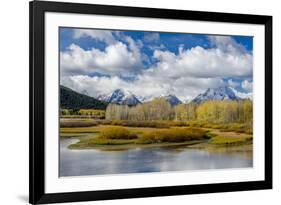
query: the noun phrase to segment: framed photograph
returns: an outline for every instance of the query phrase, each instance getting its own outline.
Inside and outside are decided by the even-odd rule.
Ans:
[[[30,5],[30,203],[35,204],[160,196],[267,189],[272,188],[272,16],[145,8],[68,3],[32,1]]]

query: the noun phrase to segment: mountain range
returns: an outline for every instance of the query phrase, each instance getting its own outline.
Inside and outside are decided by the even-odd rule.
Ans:
[[[60,86],[60,100],[61,108],[65,108],[72,109],[76,108],[79,109],[83,108],[86,109],[105,109],[108,103],[124,105],[135,106],[135,105],[150,101],[154,99],[153,97],[142,98],[137,96],[129,91],[122,89],[117,89],[112,92],[108,94],[100,95],[96,98],[88,96],[88,92],[84,91],[83,90],[83,94],[79,93],[64,86]],[[216,88],[208,88],[205,92],[200,94],[192,100],[189,101],[197,104],[202,103],[209,100],[240,100],[245,98],[240,95],[238,96],[237,92],[231,88],[227,86],[223,86]],[[164,98],[173,106],[183,103],[178,97],[172,94],[167,95],[163,95],[155,98]]]
[[[162,97],[167,100],[172,106],[175,106],[182,103],[182,101],[178,99],[175,95],[170,94]]]
[[[125,105],[134,106],[138,104],[150,101],[154,99],[155,98],[149,97],[151,98],[144,98],[138,97],[130,92],[123,89],[117,89],[112,92],[113,93],[98,96],[97,99],[101,100],[99,101],[104,101],[109,103]],[[163,98],[165,99],[173,106],[183,103],[174,95],[170,94],[171,95],[161,96],[158,98]]]
[[[117,89],[112,92],[113,93],[98,96],[97,99],[104,101],[108,103],[118,104],[125,105],[133,106],[134,105],[140,104],[141,102],[135,95],[130,92],[123,89]]]
[[[222,86],[224,87],[212,88],[208,88],[204,93],[200,94],[195,98],[190,102],[197,103],[201,103],[210,100],[241,100],[241,98],[237,96],[231,88],[227,86]]]
[[[149,97],[145,98],[138,97],[130,92],[123,89],[118,89],[107,95],[102,95],[98,97],[99,100],[104,101],[110,103],[121,104],[125,105],[124,104],[132,106],[142,103],[150,101],[154,99],[153,97]],[[205,92],[200,94],[192,100],[191,101],[191,102],[199,104],[209,100],[239,100],[243,99],[236,94],[233,89],[227,86],[221,86],[223,87],[212,88],[208,88]],[[165,99],[173,106],[183,103],[178,97],[172,94],[168,94],[170,95],[164,95],[157,97],[159,98],[163,98]]]

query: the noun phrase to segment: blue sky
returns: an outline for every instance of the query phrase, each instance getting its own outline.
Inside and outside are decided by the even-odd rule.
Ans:
[[[118,88],[122,88],[142,97],[171,94],[175,94],[182,100],[189,100],[202,92],[209,87],[230,86],[240,95],[250,96],[252,92],[252,64],[253,38],[246,36],[227,36],[195,34],[131,31],[119,31],[88,29],[60,28],[60,61],[61,83],[78,91],[87,91],[90,95],[95,97],[101,94],[109,93]]]
[[[174,33],[154,32],[132,31],[124,31],[124,34],[131,36],[135,40],[144,39],[145,35],[150,34],[155,34],[155,33],[159,35],[159,40],[155,39],[155,41],[150,42],[146,42],[143,52],[146,52],[147,54],[152,53],[148,46],[154,44],[152,45],[157,45],[162,44],[166,46],[166,48],[172,51],[177,52],[177,47],[180,45],[184,45],[184,48],[190,48],[196,46],[201,46],[205,48],[211,47],[210,43],[208,39],[208,35],[204,34],[196,34]],[[87,37],[76,39],[73,38],[73,33],[75,29],[71,28],[60,28],[60,50],[62,51],[66,49],[70,44],[74,43],[85,49],[89,49],[93,47],[98,47],[96,48],[104,49],[106,45],[105,43],[91,38],[92,37]],[[243,45],[247,50],[251,52],[253,48],[253,41],[251,36],[232,36],[233,39],[238,43]]]

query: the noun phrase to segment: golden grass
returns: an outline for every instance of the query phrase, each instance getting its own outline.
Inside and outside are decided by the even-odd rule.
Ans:
[[[98,138],[101,139],[112,139],[110,140],[117,139],[136,139],[138,136],[133,132],[123,127],[108,127],[101,130],[101,131]]]
[[[110,139],[85,139],[87,140],[82,140],[79,142],[75,144],[70,145],[69,148],[77,148],[90,147],[98,145],[121,145],[132,144],[132,140]]]
[[[252,125],[244,123],[231,123],[225,124],[213,123],[202,121],[191,121],[187,122],[177,121],[165,121],[167,120],[159,121],[139,121],[117,120],[111,120],[89,119],[74,119],[76,118],[71,119],[63,118],[60,123],[60,128],[72,128],[87,127],[91,127],[100,125],[104,125],[121,126],[129,128],[156,128],[165,129],[175,127],[194,127],[203,128],[218,129],[224,132],[232,132],[252,134],[253,132]]]
[[[194,140],[200,140],[207,139],[208,136],[206,135],[207,131],[205,130],[200,129],[196,128],[183,128],[185,129],[177,128],[170,128],[172,129],[155,131],[143,134],[138,140],[137,143],[144,144],[154,143],[173,142],[182,142]]]
[[[187,124],[191,127],[200,127],[205,128],[218,129],[223,132],[231,132],[242,133],[251,134],[253,133],[252,126],[251,124],[243,123],[226,123],[228,124],[213,123],[201,121],[191,121]]]
[[[163,121],[136,121],[120,120],[113,120],[111,123],[111,125],[115,125],[129,127],[143,127],[160,128],[169,128],[170,126],[167,122]]]
[[[60,137],[78,137],[81,141],[72,147],[92,147],[95,145],[132,145],[136,144],[143,145],[167,143],[170,144],[187,142],[200,141],[210,139],[207,143],[211,145],[223,145],[227,146],[232,145],[237,145],[252,144],[252,129],[250,125],[236,123],[224,124],[216,124],[200,122],[192,122],[188,124],[180,122],[164,121],[159,124],[159,122],[152,122],[144,124],[143,122],[127,122],[102,120],[84,119],[65,119],[60,121],[69,123],[68,125],[60,128]],[[119,126],[123,123],[130,126]],[[74,125],[78,122],[79,128]],[[93,123],[87,127],[87,123]],[[81,127],[81,123],[85,123]],[[161,126],[164,124],[169,126]]]
[[[61,128],[70,127],[68,128],[77,127],[88,127],[95,126],[98,124],[94,121],[86,120],[76,120],[78,121],[70,120],[64,120],[66,121],[62,121],[60,122],[60,126]]]
[[[95,133],[100,131],[94,126],[95,127],[80,127],[70,128],[68,127],[60,128],[60,133]]]
[[[112,129],[116,127],[120,127],[121,126],[107,125],[97,125],[99,126],[87,127],[82,127],[64,128],[60,128],[60,132],[63,133],[95,133],[100,132],[105,129]],[[127,129],[134,132],[134,133],[141,134],[152,131],[159,130],[166,130],[170,128],[161,128],[139,127],[124,127]]]
[[[83,133],[91,133],[95,132],[97,134],[92,137],[81,137],[79,142],[75,144],[70,146],[70,148],[82,148],[93,147],[96,145],[115,145],[138,144],[147,144],[170,143],[175,143],[190,142],[195,141],[204,140],[208,138],[207,131],[199,128],[171,128],[167,129],[157,128],[128,128],[117,126],[110,126],[101,126],[86,128],[61,128],[65,132],[71,132],[69,133],[60,133],[63,135],[69,136],[74,135],[78,136]]]
[[[245,135],[237,136],[231,136],[220,135],[213,137],[210,142],[211,144],[218,145],[239,145],[248,143],[252,143],[252,136]]]

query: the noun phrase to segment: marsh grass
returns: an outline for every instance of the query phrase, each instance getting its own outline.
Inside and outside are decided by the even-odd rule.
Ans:
[[[98,131],[96,127],[95,126],[93,127],[68,127],[60,128],[60,134],[64,134],[67,133],[71,134],[74,133],[72,134],[85,133],[97,133]]]
[[[138,136],[133,132],[123,127],[108,127],[110,128],[105,128],[102,130],[101,131],[98,138],[101,139],[108,139],[112,140],[117,139],[117,140],[122,139],[136,139]]]
[[[60,123],[60,127],[63,128],[68,128],[83,127],[88,127],[97,126],[98,124],[98,123],[94,121],[84,120],[76,120],[78,121],[72,120],[64,120],[66,121],[61,121]]]
[[[169,128],[170,126],[167,122],[163,121],[135,121],[119,120],[113,120],[111,123],[111,125],[115,125],[129,127],[142,127],[159,128]]]
[[[220,135],[213,137],[210,142],[211,144],[216,145],[240,145],[250,143],[252,143],[252,136],[242,136],[232,137]]]
[[[158,144],[160,145],[165,144],[182,143],[186,143],[196,142],[204,140],[209,139],[208,131],[198,128],[180,128],[160,129],[156,129],[152,128],[149,130],[141,132],[140,129],[138,132],[131,130],[127,128],[116,126],[112,126],[108,127],[104,127],[95,137],[82,137],[78,143],[69,146],[69,148],[88,148],[97,146],[102,145],[134,145],[138,144],[141,145]]]
[[[79,142],[75,144],[69,145],[69,148],[73,149],[74,148],[86,148],[95,146],[100,145],[125,145],[134,143],[131,141],[133,140],[123,140],[117,139],[119,140],[106,139],[95,138],[91,139],[83,139],[79,141]]]
[[[200,127],[205,128],[218,129],[223,132],[231,132],[242,133],[251,134],[253,133],[252,124],[246,123],[213,123],[201,121],[192,121],[188,123],[188,126],[193,127]]]
[[[75,128],[92,127],[102,125],[108,125],[125,127],[132,128],[153,128],[166,129],[176,127],[199,128],[204,128],[217,129],[223,132],[231,132],[251,134],[253,133],[252,124],[242,123],[229,123],[225,124],[219,123],[213,123],[202,121],[191,121],[187,122],[181,121],[170,121],[166,120],[158,121],[139,121],[117,120],[111,120],[89,119],[79,119],[73,118],[75,119],[61,119],[60,124],[60,128]]]
[[[201,140],[206,139],[209,137],[206,135],[207,131],[197,128],[182,128],[184,129],[176,128],[170,128],[172,129],[164,130],[154,131],[143,134],[138,140],[137,143],[142,144],[158,143],[173,142],[182,142],[196,140]]]
[[[80,141],[70,146],[70,148],[91,148],[102,145],[147,146],[161,146],[166,144],[185,143],[206,143],[212,146],[248,145],[252,143],[252,128],[250,124],[235,123],[221,124],[199,121],[182,122],[180,121],[134,121],[109,120],[89,119],[78,119],[61,119],[60,136],[65,138],[70,137],[77,137]]]
[[[171,126],[185,126],[188,124],[184,122],[168,121],[138,121],[118,120],[110,120],[90,119],[85,119],[81,118],[81,119],[76,118],[72,119],[67,118],[63,118],[60,122],[60,126],[63,128],[64,127],[86,127],[100,125],[112,125],[116,126],[133,127],[140,127],[159,128],[168,128]]]
[[[88,133],[60,133],[60,137],[63,138],[71,138],[75,137],[76,138],[81,137],[88,136]]]

